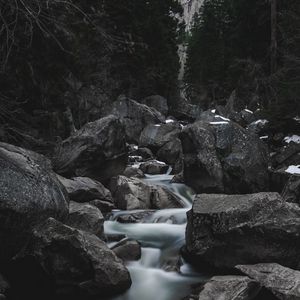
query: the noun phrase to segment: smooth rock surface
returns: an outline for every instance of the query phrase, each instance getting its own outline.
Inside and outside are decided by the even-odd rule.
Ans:
[[[111,248],[118,257],[124,261],[132,261],[137,260],[141,258],[141,246],[139,242],[134,240],[128,239],[124,239],[119,242]]]
[[[126,148],[124,127],[117,117],[111,115],[87,124],[67,139],[62,142],[55,155],[54,162],[54,168],[57,173],[66,177],[75,177],[73,176],[87,177],[101,181],[104,181],[123,172],[126,166],[127,160],[127,152]]]
[[[99,237],[101,237],[103,233],[104,218],[100,210],[95,206],[88,203],[78,203],[71,200],[69,208],[69,215],[67,221],[66,219],[66,224],[74,228],[88,232],[94,234]]]
[[[0,260],[5,260],[12,257],[22,248],[29,237],[32,229],[37,224],[45,220],[49,217],[54,217],[60,219],[64,219],[68,213],[68,197],[64,188],[57,179],[56,174],[52,171],[50,162],[44,157],[33,152],[4,143],[0,143],[0,229]]]
[[[68,193],[70,200],[81,203],[86,202],[92,201],[92,200],[96,199],[112,203],[112,197],[110,191],[103,186],[103,184],[87,177],[75,177],[71,179],[68,179],[58,175],[58,178],[62,184],[66,189]]]
[[[163,162],[158,161],[154,160],[152,160],[141,164],[139,168],[143,173],[148,174],[154,175],[159,174],[164,174],[168,171],[169,167],[168,165]]]
[[[165,116],[168,114],[168,110],[169,110],[167,101],[168,100],[163,97],[159,95],[152,95],[145,98],[141,101],[141,103],[146,105],[149,107],[155,108],[158,111]]]
[[[278,299],[283,300],[296,300],[300,299],[300,272],[292,269],[287,268],[275,263],[268,264],[244,265],[237,265],[236,268],[244,273],[258,282],[264,287],[271,291]]]
[[[155,124],[160,123],[165,121],[165,117],[155,109],[139,103],[135,101],[125,97],[119,97],[119,99],[113,103],[112,113],[122,120],[125,127],[126,138],[127,142],[138,143],[142,130],[149,124]]]
[[[187,213],[188,219],[186,233],[186,248],[188,255],[194,263],[200,264],[204,262],[210,266],[222,269],[230,269],[239,264],[253,264],[261,262],[276,262],[289,267],[300,269],[300,254],[299,250],[300,244],[300,209],[297,205],[285,202],[278,193],[258,193],[257,194],[239,195],[201,194],[196,196],[191,210]]]
[[[116,207],[123,210],[146,209],[156,209],[171,208],[182,207],[182,204],[177,196],[168,191],[166,188],[159,186],[149,185],[137,178],[127,178],[124,176],[119,176],[112,179],[111,184],[111,189],[114,199]]]
[[[123,292],[130,287],[131,281],[129,273],[120,259],[98,238],[95,235],[72,228],[50,218],[43,224],[34,231],[31,241],[19,259],[25,259],[29,256],[35,259],[35,260],[50,277],[55,283],[56,293],[68,295],[97,296],[99,297],[107,295],[117,294]]]
[[[199,300],[250,300],[254,298],[258,293],[260,289],[260,284],[246,276],[235,276],[214,276],[204,285],[203,289],[199,295]]]

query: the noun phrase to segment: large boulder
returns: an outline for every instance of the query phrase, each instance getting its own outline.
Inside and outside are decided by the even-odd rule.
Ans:
[[[69,215],[67,221],[66,219],[66,224],[74,228],[89,232],[98,236],[99,238],[103,235],[104,228],[103,227],[104,222],[104,218],[100,210],[95,206],[88,203],[79,203],[72,201],[70,201],[69,211]]]
[[[85,177],[89,177],[100,181],[104,181],[112,177],[122,173],[126,166],[127,160],[127,153],[125,139],[124,128],[120,121],[117,117],[111,115],[96,121],[87,124],[67,139],[63,141],[58,149],[57,149],[54,160],[54,168],[58,174],[68,177],[78,176]]]
[[[252,264],[260,262],[276,262],[289,267],[300,269],[300,238],[299,234],[300,226],[300,209],[297,205],[285,202],[278,193],[257,193],[259,194],[238,195],[202,194],[196,196],[192,209],[187,213],[188,217],[186,236],[186,246],[187,256],[196,263],[204,262],[210,266],[222,269],[231,268],[238,264]]]
[[[123,210],[146,209],[155,209],[172,208],[181,207],[183,205],[178,197],[174,194],[169,191],[165,188],[160,186],[149,185],[137,178],[127,178],[124,176],[119,176],[111,179],[111,189],[114,199],[116,207]]]
[[[269,290],[275,295],[277,299],[284,300],[295,300],[300,299],[300,272],[289,268],[287,268],[275,263],[270,263],[268,264],[244,265],[238,265],[236,268],[241,271],[245,274],[252,278],[259,283],[264,287]]]
[[[260,290],[260,285],[254,280],[246,276],[236,276],[230,275],[232,276],[215,276],[210,279],[204,286],[202,290],[199,295],[199,300],[250,300],[254,298],[258,294]]]
[[[0,260],[5,260],[15,255],[24,245],[30,235],[32,228],[49,217],[54,217],[58,219],[64,219],[68,213],[68,197],[64,188],[57,179],[56,174],[52,171],[50,162],[44,157],[33,152],[4,143],[0,143],[0,229]]]
[[[167,143],[161,148],[159,150],[157,153],[157,158],[162,161],[166,162],[168,164],[172,167],[172,172],[173,174],[177,174],[181,172],[183,167],[183,160],[182,145],[180,139],[177,138]]]
[[[260,191],[267,191],[269,187],[268,162],[267,148],[256,135],[248,133],[247,131],[237,124],[228,120],[213,122],[204,122],[200,121],[185,127],[180,136],[182,143],[184,158],[184,172],[185,182],[192,187],[199,193],[209,193],[213,192],[220,193],[237,194],[252,193]]]
[[[110,191],[104,187],[104,185],[99,182],[94,180],[87,177],[75,177],[71,179],[68,179],[58,175],[58,178],[61,183],[66,189],[68,193],[70,200],[81,203],[91,201],[96,199],[112,203],[112,197]]]
[[[19,262],[29,257],[34,259],[35,263],[38,264],[51,281],[55,283],[56,294],[91,296],[95,296],[102,297],[123,292],[130,287],[131,281],[129,273],[122,262],[99,238],[92,234],[78,230],[63,224],[50,217],[44,224],[34,230],[32,238],[23,253],[18,258]]]
[[[166,163],[160,161],[154,160],[150,161],[148,161],[144,163],[141,163],[140,167],[139,167],[142,172],[144,173],[153,175],[158,174],[164,174],[168,171],[169,167]]]
[[[144,98],[141,102],[141,103],[146,105],[149,107],[155,108],[158,111],[165,116],[168,114],[168,110],[169,110],[167,101],[168,100],[163,97],[159,95],[154,95]]]
[[[139,144],[141,147],[145,147],[149,148],[153,151],[156,152],[156,151],[167,143],[173,140],[178,137],[178,136],[181,131],[181,126],[180,124],[176,122],[171,122],[173,123],[161,124],[151,124],[146,127],[145,128],[142,132],[140,138]]]
[[[138,143],[140,135],[143,129],[149,124],[155,124],[160,123],[165,121],[165,117],[155,109],[139,103],[133,100],[129,99],[125,97],[120,97],[117,101],[113,103],[112,113],[122,120],[125,126],[126,140],[129,142]]]
[[[3,274],[2,276],[0,272],[0,300],[6,299],[5,296],[9,289],[10,289],[10,285],[7,281],[3,276]]]
[[[284,188],[282,192],[282,196],[285,201],[289,202],[296,203],[299,205],[300,205],[300,175],[292,175]]]

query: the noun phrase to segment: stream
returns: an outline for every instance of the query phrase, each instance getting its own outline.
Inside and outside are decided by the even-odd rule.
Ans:
[[[168,174],[162,175],[146,175],[145,182],[152,185],[162,185],[178,196],[182,202],[185,208],[158,210],[151,215],[143,219],[143,223],[132,223],[126,224],[115,221],[116,218],[122,214],[131,214],[133,211],[113,211],[112,216],[104,225],[105,234],[109,235],[124,234],[128,237],[136,240],[140,242],[142,246],[142,255],[140,260],[127,263],[127,267],[131,275],[132,281],[132,286],[126,293],[112,299],[114,300],[179,300],[188,295],[192,284],[199,283],[208,278],[198,273],[188,264],[183,261],[179,254],[180,248],[185,244],[186,213],[191,207],[194,194],[192,190],[184,184],[174,183],[170,182],[173,176]]]

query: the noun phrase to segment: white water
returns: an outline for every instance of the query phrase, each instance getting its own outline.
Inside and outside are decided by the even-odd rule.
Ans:
[[[205,277],[198,273],[189,265],[183,262],[179,255],[179,251],[185,242],[186,212],[190,209],[193,198],[193,194],[192,190],[183,184],[169,183],[173,176],[168,174],[164,175],[147,175],[144,181],[150,184],[155,184],[164,186],[177,195],[182,201],[184,208],[180,209],[170,209],[160,210],[145,218],[142,223],[130,224],[119,223],[115,221],[116,217],[122,214],[130,214],[134,211],[115,211],[110,221],[105,221],[104,228],[106,234],[124,234],[129,237],[139,241],[142,245],[142,255],[140,261],[130,262],[127,264],[132,280],[132,286],[126,293],[113,299],[116,300],[178,300],[189,294],[191,284],[203,281]]]

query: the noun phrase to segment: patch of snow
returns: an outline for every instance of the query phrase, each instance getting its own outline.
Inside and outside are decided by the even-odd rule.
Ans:
[[[229,122],[221,121],[217,122],[210,122],[211,125],[218,125],[225,124],[229,124]]]
[[[261,136],[260,139],[267,139],[269,137],[267,136]]]
[[[220,118],[225,121],[230,121],[230,119],[223,117],[219,115],[214,116],[217,118],[217,117]]]
[[[138,146],[136,145],[134,145],[133,148],[134,150],[138,150]]]
[[[159,127],[162,125],[160,124],[156,124],[153,126]]]
[[[252,111],[248,109],[243,109],[247,112],[253,114],[253,111]]]
[[[136,163],[130,166],[133,168],[139,168],[141,164],[142,163]]]
[[[182,130],[183,129],[186,127],[186,126],[182,124],[180,124]]]
[[[165,122],[166,124],[176,122],[172,119],[167,119]]]
[[[268,123],[269,121],[265,119],[260,119],[252,123],[255,124],[260,124],[264,125]]]
[[[300,122],[300,117],[298,116],[294,117],[293,120],[297,121],[295,122]]]
[[[295,174],[300,174],[300,165],[292,165],[288,167],[285,171],[286,173]]]
[[[212,113],[216,113],[216,109],[212,109],[211,111]]]
[[[155,160],[153,161],[161,165],[166,165],[166,163],[158,160]]]
[[[293,136],[288,136],[284,138],[284,142],[288,143],[293,142],[299,144],[300,144],[300,136],[296,135],[291,135]]]

